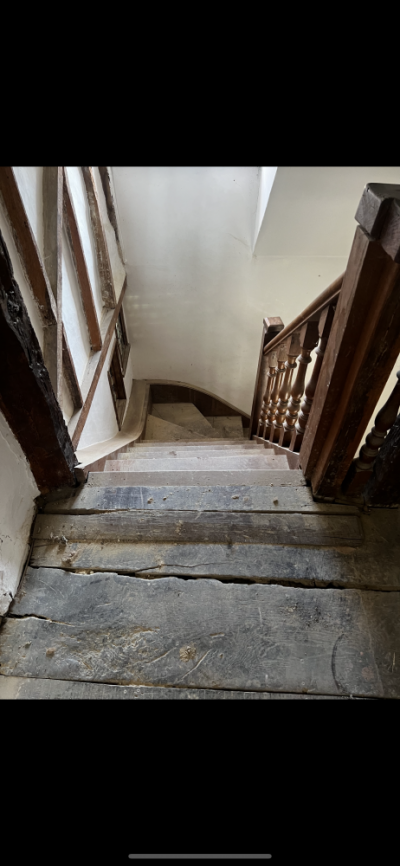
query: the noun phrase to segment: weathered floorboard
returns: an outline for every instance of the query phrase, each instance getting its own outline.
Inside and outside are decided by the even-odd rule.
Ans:
[[[247,691],[216,689],[194,689],[179,687],[123,686],[86,682],[18,677],[8,677],[0,675],[0,700],[22,700],[26,699],[63,700],[79,699],[90,700],[196,700],[287,700],[295,699],[306,700],[351,700],[350,696],[333,695],[291,694],[256,691]],[[358,697],[353,700],[366,700]]]
[[[129,472],[119,471],[90,472],[88,478],[88,485],[105,487],[146,486],[185,486],[183,487],[221,485],[225,487],[233,484],[237,486],[247,485],[252,486],[290,486],[295,487],[306,486],[306,482],[302,472],[288,469],[279,471],[273,470],[211,471],[201,470],[194,471],[186,470],[180,470],[158,472],[142,471]]]
[[[369,543],[361,547],[303,547],[291,545],[192,543],[76,542],[60,543],[35,540],[30,565],[73,570],[111,571],[151,578],[180,575],[189,578],[213,578],[230,581],[237,579],[265,583],[278,582],[309,587],[338,587],[398,591],[400,587],[400,546],[389,548],[381,543]]]
[[[400,593],[360,592],[356,590],[316,589],[305,590],[293,587],[228,585],[213,580],[184,581],[175,577],[150,581],[109,573],[93,575],[69,574],[58,570],[29,568],[17,597],[0,631],[1,670],[4,675],[86,681],[124,685],[178,686],[196,688],[346,695],[399,699],[400,695],[400,667],[394,663],[400,654]]]
[[[138,510],[133,512],[128,511],[90,515],[38,515],[33,528],[33,537],[42,541],[62,536],[70,542],[77,541],[133,542],[162,541],[240,543],[262,543],[266,544],[352,546],[362,544],[363,536],[360,521],[357,516],[292,514],[255,514],[247,512],[155,511]]]
[[[296,512],[322,514],[359,514],[359,509],[354,506],[327,503],[314,501],[309,487],[246,486],[192,487],[150,487],[146,486],[118,487],[95,487],[85,484],[80,490],[63,499],[56,501],[48,501],[44,509],[45,513],[63,514],[94,513],[136,509],[157,510],[232,511],[271,512],[275,513]]]

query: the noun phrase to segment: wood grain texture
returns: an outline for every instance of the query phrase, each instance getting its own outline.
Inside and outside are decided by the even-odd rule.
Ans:
[[[41,257],[19,190],[15,175],[12,167],[0,167],[0,191],[17,248],[29,283],[42,315],[44,325],[53,325],[57,320],[57,307]]]
[[[102,223],[96,187],[92,169],[91,167],[81,167],[83,177],[86,189],[95,244],[99,269],[103,302],[105,307],[113,309],[116,307],[116,300],[114,283],[109,255],[105,233]]]
[[[77,462],[69,435],[47,371],[37,338],[32,326],[19,288],[14,278],[12,266],[6,245],[0,231],[0,408],[26,456],[39,489],[43,493],[65,485],[76,486],[74,471]]]
[[[108,324],[107,330],[103,338],[103,343],[101,351],[98,355],[93,357],[93,363],[88,365],[88,374],[91,378],[84,402],[71,436],[74,448],[76,449],[83,431],[100,377],[108,352],[111,340],[113,338],[116,324],[118,317],[126,291],[127,282],[126,277],[118,301]]]
[[[61,167],[53,167],[43,166],[43,241],[44,249],[43,253],[46,270],[57,308],[57,319],[55,323],[44,329],[44,358],[57,399],[60,404],[62,400],[63,354],[62,286],[62,237],[63,211],[62,207],[63,193],[63,171]]]
[[[398,699],[400,695],[400,668],[394,663],[400,652],[400,593],[360,592],[356,590],[314,589],[305,590],[291,587],[225,585],[217,580],[185,581],[175,577],[151,581],[108,573],[98,574],[67,574],[59,570],[30,568],[0,632],[0,654],[2,675],[86,681],[120,685],[153,686],[325,694]]]
[[[188,509],[193,511],[232,512],[239,511],[281,513],[289,512],[317,514],[339,514],[350,515],[359,513],[355,506],[322,503],[314,501],[310,488],[304,486],[296,487],[254,486],[185,487],[181,486],[160,487],[154,486],[97,487],[86,484],[76,492],[71,492],[70,497],[48,502],[44,507],[44,513],[65,514],[84,514],[133,510],[166,511],[170,510],[177,511]]]
[[[330,335],[300,453],[300,464],[316,495],[331,496],[339,489],[359,445],[367,424],[400,351],[400,307],[398,296],[400,269],[383,250],[379,243],[370,241],[361,228],[357,228]]]
[[[80,410],[83,405],[83,400],[78,378],[66,334],[65,330],[63,327],[62,332],[63,367],[64,373],[73,403],[75,411]]]
[[[85,315],[89,337],[90,344],[93,351],[100,351],[102,346],[102,342],[99,324],[91,285],[84,254],[77,221],[72,198],[69,188],[68,179],[64,171],[64,193],[63,202],[65,218],[65,224],[71,252],[81,294],[83,307]]]
[[[0,700],[141,700],[300,700],[351,700],[350,696],[333,695],[295,694],[254,691],[236,691],[221,689],[195,689],[179,687],[174,688],[143,686],[136,687],[128,685],[123,686],[86,682],[20,677],[7,677],[0,675]],[[356,700],[366,700],[362,698],[352,698]]]
[[[112,542],[125,541],[140,542],[157,541],[215,543],[259,543],[263,544],[356,546],[362,544],[363,536],[359,519],[356,515],[274,514],[255,514],[247,512],[203,512],[186,510],[178,511],[154,511],[138,510],[90,515],[38,515],[32,531],[33,537],[42,541],[63,536],[70,542],[81,541]]]
[[[178,536],[176,542],[116,542],[94,541],[83,542],[35,541],[30,561],[32,566],[73,570],[114,571],[121,573],[157,579],[166,576],[183,576],[189,578],[210,578],[229,581],[238,579],[253,582],[269,583],[274,582],[307,587],[336,587],[370,589],[393,592],[400,589],[400,546],[396,545],[389,549],[380,542],[366,544],[361,547],[353,543],[348,546],[334,545],[324,548],[287,545],[235,543],[231,544],[211,543],[181,543]]]

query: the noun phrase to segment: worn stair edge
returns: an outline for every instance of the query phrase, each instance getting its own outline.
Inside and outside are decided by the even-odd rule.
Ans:
[[[214,486],[218,485],[227,486],[265,486],[270,485],[275,487],[288,486],[296,487],[307,486],[301,470],[288,470],[203,471],[175,470],[159,472],[141,472],[117,471],[89,472],[87,484],[91,486],[113,487],[140,486]]]
[[[37,514],[32,531],[32,537],[40,541],[58,539],[70,542],[143,542],[164,542],[236,544],[285,544],[299,546],[360,546],[364,540],[360,519],[355,515],[288,514],[241,512],[206,512],[190,511],[186,509],[181,511],[159,511],[139,510],[89,515],[59,515]]]
[[[31,677],[11,677],[0,675],[0,700],[20,700],[27,699],[36,700],[40,699],[49,700],[73,700],[77,699],[92,700],[106,700],[110,699],[127,700],[272,700],[372,700],[367,698],[356,698],[352,696],[333,695],[295,694],[272,692],[228,690],[220,689],[200,689],[179,687],[123,686],[113,685],[102,683],[47,679]]]
[[[360,514],[359,509],[354,505],[314,502],[310,487],[256,487],[236,486],[206,487],[196,486],[187,488],[183,487],[136,486],[128,487],[93,487],[87,484],[76,491],[68,490],[68,495],[56,500],[51,496],[46,497],[43,509],[46,514],[98,513],[131,510],[181,510],[186,509],[198,511],[242,511],[258,513],[287,513],[344,514]]]
[[[360,589],[397,593],[400,588],[400,545],[387,550],[383,544],[316,547],[293,545],[248,543],[149,542],[100,542],[96,541],[59,543],[36,540],[33,545],[30,561],[32,567],[58,568],[71,571],[90,570],[94,572],[114,571],[129,576],[139,577],[152,582],[164,577],[178,577],[193,581],[204,578],[216,582],[296,586],[310,588],[317,587],[324,590],[329,588]]]
[[[130,455],[126,460],[116,459],[107,460],[104,471],[121,471],[134,472],[139,471],[143,472],[150,471],[154,472],[183,471],[234,471],[283,470],[288,468],[286,457],[267,457],[257,455],[246,457],[227,457],[209,458],[196,455],[185,458],[141,458],[137,460]]]

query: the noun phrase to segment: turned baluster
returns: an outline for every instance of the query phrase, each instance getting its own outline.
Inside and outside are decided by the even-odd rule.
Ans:
[[[400,370],[396,375],[399,381],[396,384],[390,396],[375,418],[374,426],[366,438],[365,443],[360,450],[358,459],[355,464],[355,471],[359,472],[364,470],[371,469],[373,464],[387,434],[387,432],[393,425],[395,421],[399,410],[400,402]]]
[[[310,380],[305,390],[304,398],[301,404],[298,416],[290,445],[290,449],[295,452],[299,452],[311,409],[318,380],[323,359],[332,324],[335,308],[333,305],[327,307],[321,314],[318,325],[319,344],[315,352],[316,358],[314,366]]]
[[[291,390],[291,394],[279,443],[285,447],[289,447],[290,445],[302,398],[304,391],[307,366],[312,360],[310,356],[312,350],[318,343],[318,321],[310,321],[305,324],[302,329],[300,338],[301,352],[297,359],[299,365],[296,378]]]
[[[268,358],[268,365],[267,382],[262,404],[262,405],[258,427],[257,435],[265,439],[265,434],[267,418],[267,412],[274,381],[276,374],[277,356],[277,352],[271,352]]]
[[[287,346],[287,359],[285,363],[285,371],[279,393],[279,399],[275,415],[273,433],[274,431],[274,439],[270,434],[270,441],[278,441],[283,429],[283,422],[285,417],[289,399],[294,369],[296,369],[296,359],[300,351],[300,331],[296,331],[289,339]]]
[[[285,371],[285,367],[287,356],[287,341],[277,348],[278,354],[278,361],[274,387],[270,400],[269,414],[270,430],[270,441],[273,442],[275,434],[275,424],[276,416],[279,400],[280,390]]]

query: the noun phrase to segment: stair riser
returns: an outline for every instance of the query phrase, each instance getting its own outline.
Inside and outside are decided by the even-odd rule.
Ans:
[[[164,459],[154,458],[150,459],[142,458],[143,459],[110,460],[106,462],[105,471],[161,471],[173,471],[177,470],[200,471],[229,471],[279,469],[287,469],[288,465],[285,457],[256,456],[245,458],[202,458],[196,457],[185,459],[176,458]]]

